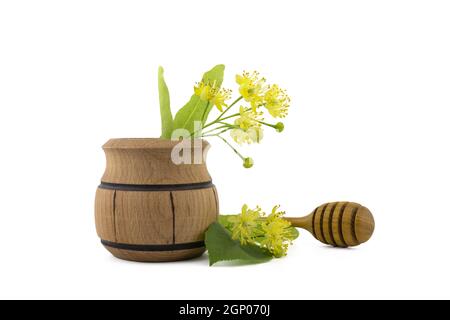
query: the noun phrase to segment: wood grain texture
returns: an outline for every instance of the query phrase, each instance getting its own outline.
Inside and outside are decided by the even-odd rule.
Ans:
[[[218,204],[213,187],[205,189],[180,191],[151,192],[117,191],[98,189],[96,200],[96,223],[99,236],[104,240],[127,244],[168,244],[194,242],[204,240],[204,234],[209,225],[218,219]]]
[[[368,241],[371,237],[374,231],[375,227],[375,221],[373,217],[368,208],[361,206],[358,210],[355,222],[356,237],[359,243],[364,243]]]
[[[108,241],[117,242],[115,227],[114,207],[114,203],[115,191],[111,190],[97,189],[96,195],[95,206],[95,220],[97,233],[100,238]]]
[[[204,240],[204,235],[209,225],[215,221],[216,221],[218,213],[218,204],[217,204],[213,188],[209,188],[207,189],[184,191],[178,191],[172,192],[175,216],[175,243],[179,243],[194,242]]]
[[[333,232],[332,219],[334,215],[334,211],[336,207],[337,203],[329,203],[325,208],[324,213],[324,217],[322,223],[322,227],[325,240],[325,243],[331,245],[336,246],[336,242],[334,238]]]
[[[305,229],[312,233],[314,237],[323,243],[342,248],[356,246],[368,241],[371,237],[375,228],[375,222],[372,214],[367,208],[356,203],[350,202],[334,202],[324,204],[315,209],[310,215],[300,218],[284,218],[289,221],[293,226]]]
[[[157,191],[153,190],[143,191],[139,189],[134,191],[97,189],[95,210],[97,233],[101,239],[115,243],[135,245],[160,245],[183,244],[204,240],[204,235],[209,225],[217,219],[219,208],[217,192],[213,184],[210,188],[197,189],[193,186],[188,190]],[[131,185],[187,185],[212,181],[205,164],[175,165],[171,159],[171,150],[178,142],[158,139],[112,139],[104,147],[107,160],[107,166],[102,181],[110,184]],[[115,248],[105,246],[117,258],[135,261],[173,261],[191,258],[202,254],[205,249],[201,248],[171,251],[135,251]],[[193,147],[193,151],[200,146],[209,147],[205,141]]]
[[[347,246],[353,246],[360,245],[356,237],[355,228],[355,220],[357,211],[360,205],[355,203],[349,202],[346,207],[344,211],[341,226],[342,224],[342,232],[345,242]]]
[[[154,252],[146,252],[123,250],[117,249],[106,246],[104,247],[115,257],[120,259],[138,262],[168,262],[184,260],[195,258],[201,256],[205,252],[205,248],[197,248],[193,249],[172,251]]]
[[[341,224],[342,222],[343,213],[348,202],[337,202],[336,205],[333,216],[332,222],[333,228],[332,227],[333,237],[334,239],[337,247],[347,247],[346,243],[344,241]]]
[[[170,192],[138,192],[116,191],[115,215],[116,227],[116,234],[117,242],[127,244],[169,244],[173,243],[173,216],[170,196]]]
[[[220,214],[219,207],[219,200],[217,188],[214,185],[213,190],[214,195],[215,199],[216,213],[216,218],[217,220]]]
[[[106,143],[103,147],[106,157],[106,169],[101,181],[109,183],[126,184],[155,185],[160,184],[164,185],[171,184],[186,184],[206,182],[211,180],[205,163],[197,164],[174,164],[171,157],[172,149],[179,143],[170,140],[154,139],[113,139]],[[191,147],[192,160],[195,152],[208,149],[209,145],[206,141],[201,141]]]
[[[313,217],[313,235],[320,241],[324,243],[326,243],[323,234],[323,230],[322,225],[324,213],[326,205],[327,204],[324,204],[316,209],[314,212]]]

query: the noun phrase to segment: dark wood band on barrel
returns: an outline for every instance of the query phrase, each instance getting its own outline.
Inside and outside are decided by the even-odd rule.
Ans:
[[[149,191],[147,192],[168,191],[175,191],[192,190],[205,189],[215,187],[211,180],[207,182],[187,184],[181,184],[159,185],[145,185],[123,184],[119,184],[106,182],[102,182],[99,186],[100,189],[114,190],[119,191],[138,191],[142,192]]]
[[[169,244],[147,245],[124,244],[112,242],[104,240],[101,240],[101,243],[105,246],[117,249],[132,251],[150,252],[157,251],[172,251],[192,249],[201,248],[205,246],[205,243],[202,241],[186,243],[174,244]]]

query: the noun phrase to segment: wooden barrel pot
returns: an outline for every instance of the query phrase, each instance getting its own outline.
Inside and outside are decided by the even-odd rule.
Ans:
[[[217,192],[208,172],[205,162],[198,159],[199,154],[206,153],[209,145],[206,141],[196,140],[189,150],[192,159],[197,158],[194,164],[175,164],[172,160],[172,151],[179,142],[159,139],[112,139],[103,146],[106,157],[106,169],[96,193],[95,210],[95,218],[97,233],[104,247],[116,257],[121,259],[144,262],[157,262],[183,260],[199,256],[205,252],[204,234],[209,225],[216,220],[219,212]]]

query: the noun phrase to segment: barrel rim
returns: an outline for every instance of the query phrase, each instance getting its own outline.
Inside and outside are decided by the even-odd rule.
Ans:
[[[181,142],[179,140],[175,140],[156,138],[114,138],[109,140],[101,147],[105,150],[124,149],[140,149],[163,150],[169,150],[173,148]],[[196,143],[192,143],[192,149],[204,148],[210,145],[206,140],[202,139],[190,139]]]

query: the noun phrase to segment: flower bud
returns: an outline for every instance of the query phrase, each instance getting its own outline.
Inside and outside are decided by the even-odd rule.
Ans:
[[[243,166],[246,168],[251,168],[253,166],[254,162],[252,158],[248,157],[244,159]]]
[[[278,122],[275,126],[274,128],[275,128],[277,132],[281,133],[284,129],[284,124],[282,122]]]

